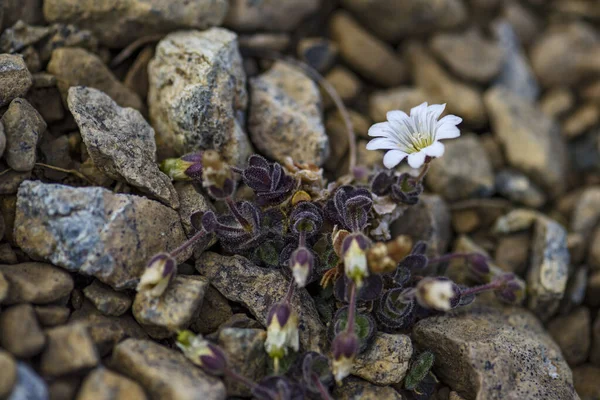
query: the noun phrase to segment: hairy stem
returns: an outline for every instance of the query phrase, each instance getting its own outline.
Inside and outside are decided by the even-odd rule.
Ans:
[[[251,391],[255,391],[260,385],[248,378],[244,376],[229,368],[224,369],[224,375],[248,387]],[[268,393],[269,397],[273,399],[277,399],[279,397],[278,394],[267,388],[261,386],[261,390]]]
[[[466,296],[475,295],[488,291],[496,290],[503,285],[504,281],[503,279],[499,279],[486,284],[469,288],[462,291],[461,292],[461,296]]]
[[[315,385],[316,385],[323,400],[333,400],[327,389],[323,384],[319,378],[316,373],[312,373],[311,377]]]
[[[356,308],[357,295],[356,284],[351,279],[350,284],[350,300],[348,314],[346,329],[348,333],[354,333],[355,318]]]
[[[66,169],[46,164],[42,163],[35,163],[35,166],[37,166],[65,173],[74,175],[83,180],[91,184],[94,184],[91,180],[84,175],[78,171],[71,169]]]
[[[416,179],[418,182],[422,182],[430,167],[430,163],[428,162],[426,163],[425,163]]]
[[[243,217],[239,211],[236,204],[235,203],[231,197],[227,197],[226,202],[232,214],[244,229],[249,230],[250,230],[252,226],[251,225],[246,218]]]
[[[188,248],[194,244],[202,238],[208,233],[204,230],[200,230],[189,239],[181,245],[169,253],[174,258],[175,258],[181,253]]]
[[[288,304],[290,303],[291,299],[293,296],[295,289],[295,280],[292,278],[290,281],[287,293],[284,299],[284,302]]]

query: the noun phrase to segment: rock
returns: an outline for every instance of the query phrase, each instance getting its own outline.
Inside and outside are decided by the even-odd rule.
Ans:
[[[530,264],[527,276],[527,283],[528,297],[527,306],[532,311],[542,320],[547,320],[556,311],[565,291],[568,277],[569,265],[569,253],[567,247],[567,234],[565,229],[556,222],[545,217],[541,217],[536,220],[534,227]]]
[[[180,29],[192,28],[203,30],[213,26],[221,24],[227,11],[227,0],[200,0],[192,2],[181,0],[170,1],[166,3],[160,0],[117,0],[108,7],[105,3],[89,2],[84,3],[74,0],[49,0],[44,2],[44,17],[49,22],[73,23],[82,28],[91,30],[100,40],[105,45],[112,48],[121,48],[142,37],[169,32]]]
[[[600,119],[600,107],[591,103],[587,103],[577,109],[569,116],[564,120],[562,127],[562,133],[569,139],[574,138],[581,135],[592,128],[599,125]]]
[[[359,140],[357,143],[357,165],[362,165],[368,168],[379,167],[383,165],[383,152],[372,151],[365,149],[368,142],[367,140]],[[346,174],[348,170],[348,163],[347,161],[343,163],[343,170]]]
[[[326,81],[332,86],[345,104],[352,102],[359,94],[362,91],[363,85],[360,79],[350,70],[340,65],[339,65],[332,68],[325,76]],[[321,90],[321,96],[325,107],[330,107],[334,105],[333,101],[325,91]]]
[[[56,305],[48,305],[44,306],[35,306],[34,309],[38,320],[41,325],[45,327],[51,327],[59,325],[62,325],[67,322],[71,312],[71,310],[67,307]]]
[[[321,72],[327,71],[335,62],[338,54],[338,49],[335,43],[323,37],[307,37],[300,40],[297,47],[297,53],[299,58],[306,63],[318,71]]]
[[[321,112],[321,100],[319,90],[316,84],[299,70],[282,62],[277,62],[271,69],[259,76],[250,80],[250,94],[251,99],[248,130],[253,143],[262,153],[271,158],[283,163],[289,155],[296,162],[322,165],[329,155],[329,143],[324,129]]]
[[[588,268],[585,266],[581,266],[572,273],[567,284],[567,286],[559,311],[562,314],[568,313],[574,308],[582,304],[585,298],[587,282],[588,280]]]
[[[332,38],[339,48],[341,57],[354,69],[365,78],[379,85],[388,87],[398,85],[407,79],[407,69],[405,64],[393,51],[389,45],[379,39],[363,28],[353,19],[351,15],[343,11],[337,11],[330,19],[330,29]]]
[[[20,55],[6,54],[0,54],[0,107],[7,105],[16,98],[24,96],[28,91],[33,83],[32,76],[27,67],[23,59]]]
[[[592,269],[597,271],[600,270],[600,226],[598,226],[594,232],[590,241],[588,259],[588,263]]]
[[[431,39],[430,46],[435,55],[446,63],[452,71],[462,78],[468,80],[472,80],[481,83],[487,83],[499,73],[503,63],[504,56],[502,50],[496,42],[484,38],[479,31],[473,29],[465,32],[457,34],[445,33],[438,34]]]
[[[73,280],[69,273],[57,267],[47,264],[35,262],[28,262],[26,263],[11,265],[0,265],[0,271],[8,282],[10,286],[7,296],[4,301],[4,304],[13,304],[24,303],[45,304],[55,302],[60,299],[69,295],[74,286]]]
[[[593,232],[595,227],[600,220],[600,186],[591,186],[583,190],[583,191],[576,202],[571,215],[569,230],[573,232],[581,234],[583,237],[590,238]]]
[[[481,93],[477,87],[457,81],[447,73],[425,49],[424,47],[416,43],[412,43],[407,49],[408,55],[412,70],[414,80],[417,85],[426,95],[429,103],[447,103],[446,111],[451,114],[457,115],[463,118],[467,124],[478,127],[484,125],[487,121],[487,112],[484,105]],[[458,97],[462,101],[455,101]]]
[[[224,256],[210,252],[201,255],[196,264],[196,269],[210,280],[211,284],[224,296],[231,301],[242,303],[262,325],[266,326],[267,317],[271,306],[284,298],[289,284],[280,271],[258,267],[242,256]],[[317,310],[312,299],[305,289],[297,289],[291,301],[292,308],[298,313],[299,319],[298,329],[302,348],[307,351],[318,351],[324,343],[325,329],[319,318]]]
[[[0,10],[0,25],[3,25],[4,27],[11,26],[20,20],[30,24],[39,23],[43,22],[42,7],[42,0],[3,0],[3,12]]]
[[[84,380],[77,396],[77,400],[122,400],[135,399],[144,400],[147,398],[142,387],[135,382],[123,376],[113,372],[103,367],[98,367],[89,374]]]
[[[79,86],[70,88],[68,93],[68,106],[76,121],[89,154],[95,166],[111,178],[132,185],[158,199],[162,202],[174,208],[178,207],[179,203],[177,195],[169,177],[160,171],[156,162],[156,144],[154,140],[154,131],[137,110],[119,107],[110,97],[98,90],[86,87]]]
[[[128,311],[132,304],[132,299],[127,293],[114,291],[113,289],[95,279],[94,282],[83,290],[85,297],[92,302],[97,309],[105,315],[114,316],[119,316]]]
[[[473,134],[467,134],[455,140],[449,141],[445,144],[445,157],[440,158],[437,162],[432,163],[425,182],[434,192],[439,194],[449,201],[453,201],[476,197],[490,197],[494,191],[494,177],[492,167],[485,150],[479,141],[477,136]]]
[[[559,316],[551,320],[548,325],[548,332],[559,346],[565,359],[571,367],[584,363],[587,360],[591,345],[591,318],[589,309],[583,307],[579,307],[568,314],[564,316]]]
[[[600,386],[597,384],[600,379],[600,367],[595,366],[588,364],[573,369],[573,379],[576,390],[582,400],[595,400],[600,398]]]
[[[177,351],[169,349],[151,341],[143,340],[128,339],[115,347],[112,359],[112,364],[116,370],[134,380],[147,390],[153,400],[163,399],[182,400],[224,400],[226,396],[225,388],[222,382],[217,378],[209,376],[186,359],[184,355]]]
[[[227,355],[229,364],[232,369],[255,382],[259,381],[266,376],[267,370],[267,355],[265,351],[264,343],[266,339],[266,332],[261,329],[253,329],[225,328],[220,331],[218,337],[218,344]],[[245,386],[229,378],[225,378],[225,382],[228,396],[252,397],[251,391]]]
[[[407,335],[399,334],[389,334],[378,332],[374,338],[368,350],[357,357],[353,367],[352,374],[374,384],[383,386],[397,384],[403,380],[408,370],[410,360],[413,352],[411,340]]]
[[[451,232],[450,225],[450,213],[448,207],[442,198],[437,195],[421,195],[417,204],[407,209],[402,218],[393,223],[391,228],[392,238],[401,235],[408,235],[412,237],[414,243],[420,240],[427,242],[427,255],[431,257],[435,257],[444,253],[449,244]]]
[[[596,317],[592,329],[592,345],[590,353],[590,362],[596,366],[600,367],[600,310],[596,315]]]
[[[392,110],[400,110],[410,114],[411,108],[415,107],[427,101],[427,95],[419,88],[405,86],[386,90],[374,91],[369,97],[369,115],[373,121],[378,122],[386,121],[386,113]]]
[[[539,106],[542,111],[549,116],[555,118],[559,118],[572,109],[575,104],[575,96],[573,92],[567,88],[559,88],[551,88],[540,100]]]
[[[328,113],[325,126],[329,140],[329,156],[324,166],[326,170],[335,171],[337,167],[343,159],[348,150],[349,141],[348,130],[345,122],[338,111]],[[352,110],[347,110],[354,131],[355,137],[365,137],[371,124],[369,120],[362,115]]]
[[[539,208],[544,205],[546,201],[546,197],[543,191],[536,185],[525,175],[517,171],[509,169],[504,169],[497,173],[495,180],[495,187],[497,192],[501,195],[516,203],[519,203],[532,208]]]
[[[151,337],[159,339],[170,337],[175,333],[188,327],[200,309],[208,283],[204,278],[197,276],[186,276],[180,275],[173,278],[163,295],[158,298],[153,297],[147,292],[138,292],[135,298],[132,309],[135,318],[141,326],[145,328]]]
[[[441,380],[467,399],[522,399],[545,398],[578,399],[572,385],[571,372],[559,349],[533,314],[519,308],[508,308],[503,311],[476,304],[466,309],[460,309],[450,315],[432,317],[419,321],[413,330],[413,339],[418,347],[432,351],[436,356],[434,372]]]
[[[51,34],[51,29],[46,26],[31,26],[22,20],[18,20],[13,26],[4,30],[0,36],[0,50],[4,53],[16,53],[21,52],[26,48],[39,42]]]
[[[9,243],[2,243],[4,244],[0,244],[0,264],[17,264],[18,262],[17,256],[15,252]],[[0,220],[2,220],[1,213],[0,215]]]
[[[191,217],[194,213],[199,212],[203,213],[210,210],[215,210],[212,204],[205,194],[197,190],[192,182],[176,182],[174,185],[176,191],[180,202],[179,213],[183,227],[188,237],[191,237],[196,231],[191,222]]]
[[[513,272],[520,276],[524,276],[527,270],[529,263],[529,253],[531,240],[531,236],[529,232],[522,232],[518,233],[513,233],[509,235],[499,237],[494,258],[499,267],[508,272]]]
[[[61,100],[60,93],[58,90],[56,78],[52,75],[45,73],[33,74],[33,84],[27,96],[27,99],[31,104],[40,114],[47,123],[57,122],[63,119],[65,115],[64,107]]]
[[[361,20],[371,30],[386,40],[395,42],[409,35],[424,34],[446,29],[454,28],[462,24],[467,19],[467,8],[462,0],[416,0],[400,1],[378,0],[365,1],[361,0],[343,0],[342,4]]]
[[[0,274],[0,305],[8,295],[9,288],[9,284],[8,282],[4,277],[4,276],[1,271]]]
[[[127,72],[123,82],[127,87],[136,93],[143,99],[147,98],[149,88],[148,69],[148,64],[154,56],[154,46],[146,46],[140,52],[135,59],[132,65]]]
[[[596,129],[586,134],[582,135],[568,142],[568,150],[574,171],[578,173],[597,172],[600,168],[598,167],[600,164],[600,142],[599,135],[600,129]]]
[[[50,60],[52,54],[55,49],[66,47],[77,48],[81,48],[93,53],[100,54],[98,40],[89,30],[80,29],[76,26],[71,24],[52,24],[50,27],[50,36],[41,47],[40,52],[40,58],[45,63]]]
[[[539,85],[517,36],[510,24],[504,21],[501,21],[493,26],[493,30],[501,47],[504,54],[504,61],[499,75],[495,81],[495,84],[502,87],[511,92],[515,95],[531,102],[537,99],[540,91]]]
[[[236,31],[293,31],[304,18],[318,10],[322,0],[290,0],[273,2],[268,0],[231,0],[228,13],[224,22],[224,25]]]
[[[15,238],[16,242],[26,253],[34,258],[47,260],[66,269],[93,276],[116,289],[135,288],[147,262],[156,252],[173,250],[186,240],[177,212],[157,202],[133,195],[116,194],[101,188],[73,188],[67,186],[28,181],[22,184],[18,193]],[[190,256],[191,249],[181,256],[181,262]]]
[[[9,168],[4,162],[0,162],[0,169],[2,174],[0,177],[0,195],[13,195],[17,193],[18,189],[22,182],[31,178],[32,174],[32,171],[22,172],[17,172]]]
[[[2,122],[0,118],[0,158],[3,155],[6,148],[6,137],[4,127]]]
[[[29,358],[39,354],[46,342],[46,338],[40,327],[32,306],[28,304],[19,304],[3,310],[0,316],[0,345],[14,356],[20,358]]]
[[[17,382],[8,400],[19,400],[48,399],[48,388],[44,382],[31,367],[24,363],[19,362],[17,366]]]
[[[289,46],[291,42],[290,34],[286,33],[252,33],[239,36],[239,43],[240,47],[258,50],[269,50],[279,52],[284,52]]]
[[[9,166],[15,171],[20,172],[32,171],[36,161],[36,148],[41,136],[45,131],[47,126],[40,114],[24,99],[20,98],[16,98],[11,103],[1,119],[6,137],[6,149],[4,154],[4,158]]]
[[[218,291],[212,286],[208,286],[197,318],[191,325],[190,329],[201,334],[208,334],[214,332],[224,323],[232,317],[233,313],[232,309],[227,299]]]
[[[53,400],[55,399],[60,400],[66,400],[75,399],[82,380],[79,376],[66,376],[68,377],[55,378],[48,384],[49,398]]]
[[[402,400],[405,398],[390,386],[377,386],[358,378],[349,377],[343,380],[341,385],[335,387],[333,391],[334,398],[338,400]]]
[[[57,78],[57,86],[66,105],[69,88],[73,86],[86,86],[97,89],[105,93],[118,104],[123,107],[130,107],[139,110],[143,110],[144,106],[139,96],[132,91],[120,82],[106,66],[98,56],[82,48],[72,48],[66,47],[53,50],[51,58],[46,70]]]
[[[231,164],[239,166],[245,165],[248,157],[252,152],[250,142],[243,129],[245,123],[244,112],[247,106],[246,79],[237,45],[237,36],[232,32],[222,29],[214,28],[203,32],[193,31],[172,33],[159,42],[153,59],[148,66],[149,82],[148,102],[152,123],[156,131],[156,139],[159,152],[159,159],[176,156],[201,149],[215,149]]]
[[[489,111],[492,125],[495,133],[501,142],[505,151],[507,162],[513,167],[528,175],[533,181],[541,186],[553,196],[557,195],[563,192],[565,188],[566,170],[566,146],[555,123],[539,110],[523,99],[503,88],[497,87],[489,90],[485,95],[485,101]]]
[[[48,134],[43,136],[38,146],[39,154],[41,155],[40,159],[43,163],[67,170],[72,169],[77,170],[80,164],[71,156],[72,146],[67,135],[61,135],[54,138],[50,130]],[[43,168],[40,172],[36,171],[36,174],[41,175],[49,180],[62,181],[70,182],[69,179],[70,175],[61,171],[48,168]]]
[[[592,307],[600,307],[600,271],[595,271],[590,274],[587,284],[586,290],[585,303]]]
[[[17,364],[15,360],[10,353],[0,349],[0,370],[3,372],[0,376],[0,398],[8,398],[8,396],[12,391],[17,381]]]
[[[515,32],[520,41],[523,45],[528,47],[536,37],[540,34],[540,30],[542,23],[539,19],[537,14],[534,14],[530,8],[526,7],[526,5],[516,1],[509,1],[507,2],[502,2],[503,4],[502,16]]]
[[[533,67],[542,84],[547,87],[554,86],[575,85],[588,77],[600,74],[600,61],[597,54],[600,50],[600,36],[591,25],[581,22],[574,22],[562,25],[556,24],[550,25],[531,48],[531,58]]]
[[[41,357],[40,368],[43,375],[55,377],[73,373],[95,367],[100,361],[93,341],[85,325],[75,323],[54,328],[47,330],[48,340],[48,344]]]

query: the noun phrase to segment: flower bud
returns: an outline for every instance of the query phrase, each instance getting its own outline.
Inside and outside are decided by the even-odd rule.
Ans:
[[[491,271],[488,262],[488,258],[482,254],[475,253],[468,256],[469,267],[469,271],[473,276],[476,279],[482,282],[488,282],[491,276]]]
[[[358,288],[362,287],[363,281],[369,274],[367,263],[366,251],[369,246],[369,240],[361,233],[347,235],[342,244],[342,251],[345,269],[345,273],[348,278],[352,279]]]
[[[314,266],[314,257],[311,251],[304,247],[300,247],[291,254],[290,260],[290,267],[291,267],[294,279],[298,287],[303,287],[305,286]]]
[[[514,277],[506,277],[506,282],[499,289],[495,290],[496,297],[502,301],[507,303],[516,305],[521,304],[524,299],[526,293],[526,288],[523,282],[517,279],[513,276]]]
[[[227,359],[223,351],[217,346],[204,339],[201,335],[195,335],[190,331],[185,330],[179,333],[176,344],[181,349],[183,353],[191,362],[200,367],[209,374],[218,376],[223,374],[227,367]]]
[[[270,310],[267,321],[267,338],[265,342],[265,348],[270,357],[278,360],[284,357],[288,352],[288,348],[292,348],[294,351],[298,351],[299,345],[298,318],[296,314],[287,303],[276,303]]]
[[[162,161],[160,165],[160,170],[166,174],[171,180],[180,181],[188,181],[194,179],[201,179],[202,164],[201,162],[202,158],[200,152],[198,155],[194,154],[178,158],[168,158]]]
[[[224,199],[232,195],[235,188],[235,184],[232,171],[229,165],[223,161],[219,153],[213,150],[208,150],[203,153],[203,158],[202,181],[203,185],[207,190],[210,195],[217,199]]]
[[[332,233],[332,243],[335,254],[340,258],[342,258],[342,246],[344,239],[351,233],[347,230],[343,229],[339,229],[335,226]]]
[[[159,297],[163,294],[172,278],[173,278],[176,272],[177,262],[172,256],[167,253],[159,253],[151,259],[141,277],[137,287],[137,292],[146,292],[153,297]]]
[[[440,277],[436,278],[430,277],[421,279],[416,287],[416,298],[418,302],[422,307],[439,311],[448,311],[456,307],[460,300],[460,289],[455,283],[448,279]]]
[[[335,380],[338,384],[351,373],[355,358],[357,356],[359,348],[359,342],[357,336],[353,332],[343,331],[333,339],[331,351],[333,357],[332,364],[332,368]]]

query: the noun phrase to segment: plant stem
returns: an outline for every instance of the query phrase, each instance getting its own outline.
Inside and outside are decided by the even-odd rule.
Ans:
[[[37,166],[65,173],[74,175],[83,180],[84,180],[89,183],[94,184],[91,180],[81,173],[79,171],[71,169],[66,169],[46,164],[42,163],[35,163],[35,166]]]
[[[260,385],[248,378],[244,376],[229,368],[225,368],[224,373],[225,375],[233,380],[237,381],[242,384],[249,388],[251,391],[255,391]],[[272,399],[276,399],[279,397],[278,394],[267,388],[261,386],[261,390],[267,393]]]
[[[481,293],[484,292],[497,289],[501,286],[502,282],[502,280],[496,280],[486,284],[469,288],[462,291],[461,292],[461,296],[463,296],[476,295]]]
[[[433,264],[440,263],[448,261],[459,258],[467,258],[471,256],[473,254],[469,253],[450,253],[439,257],[430,259],[428,260],[428,264]]]
[[[181,245],[172,251],[171,250],[170,255],[174,258],[175,258],[182,252],[188,248],[206,235],[206,231],[202,230],[200,230],[189,239]]]
[[[324,387],[322,382],[321,381],[318,377],[316,373],[312,373],[312,379],[315,385],[316,385],[323,400],[333,400],[333,399],[326,388]]]
[[[249,230],[250,230],[252,226],[251,225],[241,214],[238,209],[235,203],[231,197],[227,197],[226,202],[232,214],[244,229]]]
[[[351,279],[350,284],[350,299],[346,329],[348,333],[354,333],[355,316],[356,308],[356,284]]]
[[[424,164],[424,165],[416,179],[418,182],[422,182],[430,167],[430,163],[428,162]]]
[[[284,299],[284,303],[285,303],[289,304],[294,293],[295,289],[295,280],[292,278],[290,281],[290,282],[287,293]]]
[[[299,248],[302,247],[306,247],[306,233],[303,231],[302,230],[299,234]]]

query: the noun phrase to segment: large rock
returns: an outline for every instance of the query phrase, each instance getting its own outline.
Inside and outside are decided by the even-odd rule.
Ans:
[[[571,370],[562,356],[559,348],[553,341],[533,314],[518,308],[508,308],[502,311],[476,304],[468,309],[462,309],[449,315],[427,318],[417,323],[413,331],[413,338],[419,348],[430,350],[436,355],[434,372],[441,380],[468,400],[490,400],[553,399],[579,399],[573,388]]]
[[[282,62],[278,62],[268,71],[250,81],[251,101],[249,119],[249,132],[255,146],[268,157],[284,162],[286,157],[290,156],[296,162],[312,163],[318,165],[322,165],[329,155],[329,143],[323,124],[320,106],[321,102],[319,90],[316,84],[299,70]]]
[[[177,400],[224,400],[226,396],[225,388],[220,379],[208,375],[190,362],[178,351],[169,349],[151,341],[145,340],[128,339],[115,347],[111,364],[121,373],[137,382],[148,391],[152,400],[168,399]]]
[[[428,33],[442,29],[453,28],[464,22],[467,17],[467,10],[462,0],[405,0],[401,1],[385,0],[343,0],[342,4],[349,9],[376,34],[389,41],[397,41],[409,35]]]
[[[68,296],[73,289],[74,285],[73,279],[69,273],[59,268],[49,264],[33,262],[10,265],[0,265],[0,271],[10,286],[6,297],[3,302],[5,304],[17,304],[22,303],[45,304],[52,303]]]
[[[44,5],[44,17],[49,22],[61,22],[72,23],[95,33],[102,43],[110,47],[122,48],[139,38],[151,35],[170,32],[177,29],[190,28],[203,29],[220,24],[224,19],[228,6],[227,0],[173,0],[166,2],[162,0],[114,0],[108,3],[102,0],[45,0]]]
[[[33,82],[31,73],[29,71],[23,59],[20,55],[6,54],[0,54],[0,107],[1,107],[9,103],[15,98],[24,96],[27,93]]]
[[[46,332],[48,336],[48,344],[41,357],[40,366],[43,375],[55,377],[74,373],[91,368],[97,365],[100,360],[94,343],[85,324],[79,324],[75,323],[50,329]]]
[[[542,186],[554,197],[564,191],[566,182],[566,146],[555,123],[538,109],[522,98],[503,88],[497,87],[491,89],[486,93],[485,98],[494,132],[503,145],[508,163],[515,168],[525,173],[535,182]]]
[[[113,372],[103,367],[99,367],[91,372],[84,380],[77,396],[77,400],[127,400],[131,399],[140,400],[144,400],[147,398],[142,387],[135,382],[123,376]]]
[[[449,141],[445,144],[445,156],[432,163],[425,182],[434,192],[439,194],[449,201],[453,201],[476,197],[488,197],[492,195],[494,190],[494,177],[492,167],[485,149],[476,135],[472,134],[467,134],[455,140]]]
[[[148,68],[149,78],[149,87],[148,100],[152,124],[156,130],[159,158],[170,157],[203,149],[214,149],[223,155],[228,162],[240,166],[245,163],[252,150],[250,143],[243,129],[245,123],[244,112],[247,105],[246,78],[237,44],[237,36],[232,32],[217,27],[203,32],[191,31],[173,33],[165,37],[157,46],[155,55]]]
[[[280,271],[258,267],[244,257],[238,256],[223,256],[216,253],[209,252],[204,254],[197,260],[196,268],[201,274],[209,278],[211,284],[231,301],[242,303],[257,319],[265,327],[271,306],[283,300],[287,292],[289,284]],[[304,350],[320,351],[321,347],[324,343],[325,328],[320,320],[313,300],[305,289],[296,289],[291,301],[291,306],[298,314],[300,343]]]
[[[19,190],[15,223],[15,241],[32,258],[46,260],[69,270],[91,275],[117,289],[135,287],[149,259],[157,252],[173,250],[186,240],[177,212],[157,202],[138,196],[118,194],[98,187],[82,188],[28,181],[22,184]],[[181,262],[190,256],[190,250],[181,256]]]
[[[73,86],[88,86],[100,90],[108,95],[118,104],[123,107],[131,107],[139,110],[143,110],[144,106],[138,95],[132,91],[119,81],[98,56],[82,48],[73,48],[65,47],[54,50],[47,68],[48,72],[57,77],[57,86],[66,104],[69,88]]]
[[[68,93],[68,106],[75,119],[88,152],[95,166],[111,178],[132,185],[174,208],[179,206],[178,197],[169,177],[160,171],[156,162],[156,144],[154,138],[154,131],[137,110],[119,107],[111,98],[104,93],[96,89],[79,86],[70,88]]]
[[[358,356],[354,364],[352,374],[377,385],[391,385],[400,383],[406,375],[413,352],[412,344],[410,339],[407,335],[397,334],[377,333],[372,342],[368,350]]]
[[[36,149],[39,141],[47,126],[41,115],[35,110],[27,100],[20,98],[12,100],[7,110],[2,117],[1,121],[4,127],[6,138],[6,148],[4,156],[7,163],[14,171],[23,172],[31,171],[34,167],[36,160]]]
[[[238,31],[291,31],[295,29],[302,20],[313,12],[317,11],[323,0],[230,0],[229,10],[225,19],[224,25]]]

